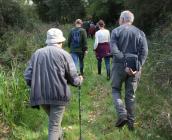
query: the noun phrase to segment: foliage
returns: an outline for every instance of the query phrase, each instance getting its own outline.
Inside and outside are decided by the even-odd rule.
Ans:
[[[154,30],[157,25],[163,24],[168,21],[168,15],[172,13],[171,9],[172,1],[170,0],[135,0],[126,0],[125,3],[126,8],[132,10],[135,15],[135,24],[137,25],[145,31],[145,32],[150,33]]]
[[[118,20],[121,9],[123,9],[124,8],[123,3],[124,5],[124,1],[122,0],[96,0],[94,1],[90,1],[90,5],[88,6],[87,11],[88,15],[92,15],[93,19],[97,21],[97,20],[102,19],[107,23],[114,23],[118,21],[116,20]]]
[[[46,37],[46,33],[48,29],[56,26],[56,24],[53,24],[45,25],[42,23],[37,21],[33,23],[32,22],[33,28],[33,29],[29,31],[28,32],[25,26],[25,30],[15,31],[12,30],[5,33],[4,34],[0,39],[0,65],[3,65],[1,66],[11,68],[11,65],[14,59],[18,61],[16,62],[27,62],[29,59],[31,55],[36,49],[44,47],[46,45],[45,43]],[[61,26],[57,27],[64,31],[64,35],[67,38],[69,30],[72,28],[71,25],[66,25],[68,24]]]
[[[88,0],[87,11],[87,15],[91,15],[92,16],[94,21],[96,21],[100,19],[102,19],[106,21],[106,23],[111,24],[117,23],[117,21],[119,17],[121,11],[130,9],[134,14],[135,16],[135,20],[134,24],[136,25],[144,31],[149,34],[154,31],[154,29],[158,26],[167,22],[168,22],[169,16],[172,12],[171,8],[172,2],[171,0],[155,0],[157,1],[151,0]]]
[[[73,22],[75,18],[88,18],[92,17],[92,21],[96,22],[100,19],[104,19],[106,23],[111,25],[116,24],[117,24],[118,19],[121,11],[127,9],[131,10],[134,14],[135,16],[135,20],[134,24],[138,26],[140,28],[147,33],[151,33],[157,26],[161,24],[165,24],[168,20],[168,16],[172,13],[171,9],[172,1],[170,0],[159,0],[155,1],[151,0],[138,0],[140,1],[134,0],[86,0],[88,1],[80,0],[34,0],[35,3],[40,16],[44,21],[53,21],[65,23]]]
[[[151,71],[153,58],[156,57],[151,53],[155,53],[151,50],[147,63],[143,68],[142,76],[136,98],[137,99],[136,108],[137,115],[136,122],[136,131],[132,133],[125,127],[119,131],[114,125],[117,118],[112,100],[110,81],[109,83],[106,79],[105,65],[103,65],[102,74],[101,76],[97,75],[97,66],[96,59],[91,47],[93,43],[92,39],[88,40],[89,48],[89,52],[85,58],[85,74],[86,78],[81,88],[81,98],[82,120],[82,137],[88,140],[112,140],[117,137],[120,140],[126,139],[129,140],[152,140],[156,139],[163,140],[171,140],[172,136],[171,134],[172,127],[170,123],[172,120],[169,114],[171,114],[171,93],[170,87],[163,92],[154,83],[151,73],[155,68]],[[14,62],[12,72],[5,72],[2,68],[0,75],[0,83],[1,92],[0,97],[1,101],[0,108],[3,114],[3,118],[9,126],[9,140],[20,139],[35,139],[47,140],[47,118],[45,113],[41,110],[40,111],[31,109],[26,107],[28,102],[28,90],[23,80],[22,72],[25,66],[21,63]],[[75,140],[79,138],[78,103],[78,88],[71,88],[73,96],[72,97],[69,106],[67,106],[62,124],[64,131],[65,140]],[[121,96],[124,96],[123,92]]]
[[[97,75],[97,64],[96,59],[92,50],[93,40],[88,39],[88,53],[85,59],[85,79],[81,91],[82,121],[82,133],[84,139],[93,140],[111,140],[116,139],[121,140],[125,139],[130,140],[172,140],[172,119],[171,115],[172,97],[171,93],[172,89],[172,71],[171,73],[172,65],[172,40],[171,42],[172,34],[171,13],[170,8],[171,4],[171,0],[163,1],[152,1],[145,0],[136,2],[135,0],[89,0],[87,7],[89,14],[93,14],[95,19],[103,18],[107,22],[113,22],[113,17],[118,18],[119,14],[124,7],[124,1],[127,9],[134,11],[137,25],[147,31],[152,30],[155,22],[162,25],[156,27],[150,38],[149,47],[149,53],[147,61],[143,68],[141,80],[136,96],[136,131],[132,133],[125,127],[120,131],[114,127],[117,116],[113,105],[111,93],[111,84],[106,79],[104,64],[101,76]],[[57,26],[53,24],[46,25],[41,23],[37,18],[34,7],[28,7],[24,6],[24,0],[17,1],[7,0],[0,0],[0,26],[1,30],[0,47],[0,130],[0,139],[5,137],[10,140],[27,139],[37,140],[38,139],[42,140],[47,139],[47,117],[43,110],[34,110],[28,107],[28,94],[29,90],[25,83],[23,76],[23,72],[26,66],[27,61],[35,50],[44,46],[46,36],[46,32],[49,28]],[[62,125],[65,133],[65,140],[77,140],[79,135],[78,112],[78,88],[71,88],[73,95],[70,103],[65,112]],[[71,1],[72,3],[65,3],[70,9],[61,8],[62,14],[57,18],[53,15],[50,19],[46,14],[53,14],[53,9],[45,14],[45,20],[52,20],[71,21],[80,16],[75,14],[76,5],[71,6],[75,1]],[[64,31],[66,38],[71,25],[58,26]],[[37,1],[37,7],[44,1]],[[56,7],[52,3],[48,3],[48,6]],[[60,2],[54,0],[55,3],[60,5]],[[63,18],[66,13],[67,19]],[[63,0],[64,3],[68,1]],[[118,7],[113,9],[116,5]],[[166,20],[167,16],[169,21]]]
[[[24,14],[23,15],[23,10],[20,6],[19,3],[16,2],[11,0],[1,0],[0,3],[0,36],[6,31],[6,27],[7,29],[10,25],[12,27],[17,26],[21,28],[23,28],[26,22],[26,18]]]
[[[37,9],[42,20],[47,22],[48,21],[53,21],[60,22],[64,23],[71,22],[75,19],[84,17],[85,13],[84,2],[81,0],[34,0],[34,2],[37,6]]]
[[[3,140],[2,134],[8,135],[9,140],[10,139],[22,139],[23,135],[22,133],[22,135],[18,133],[14,135],[12,135],[15,131],[19,131],[15,128],[17,127],[19,128],[25,126],[28,128],[35,130],[36,129],[37,130],[41,129],[41,125],[39,124],[44,124],[44,120],[43,122],[45,116],[43,116],[38,112],[34,110],[31,110],[29,106],[29,100],[28,96],[29,90],[26,86],[23,76],[23,66],[19,64],[16,63],[18,62],[14,60],[12,66],[13,66],[11,71],[7,72],[5,72],[1,67],[0,78],[0,126],[3,124],[3,127],[6,128],[4,132],[4,129],[0,127],[0,132],[0,136]],[[35,119],[36,116],[40,118],[40,121]],[[26,113],[29,111],[31,114]],[[34,114],[35,117],[34,118],[33,115]],[[35,121],[34,125],[33,121]],[[9,132],[13,131],[13,133]]]
[[[172,25],[171,23],[172,19],[169,18],[169,23],[160,27],[159,28],[158,30],[154,31],[154,32],[151,37],[152,41],[152,47],[150,48],[152,52],[152,57],[154,58],[152,64],[151,62],[153,69],[154,67],[154,71],[151,70],[152,77],[153,77],[156,84],[160,87],[165,89],[168,87],[172,87],[172,71],[171,73],[172,65],[172,40],[171,42],[172,34]]]
[[[12,64],[14,58],[15,59],[19,62],[22,62],[28,60],[32,52],[37,48],[44,46],[45,34],[46,31],[44,31],[45,29],[40,30],[38,27],[40,24],[36,25],[33,26],[36,27],[32,32],[33,33],[24,30],[16,31],[12,31],[4,33],[0,40],[0,51],[1,49],[0,56],[0,63],[1,65],[11,67],[11,62]]]

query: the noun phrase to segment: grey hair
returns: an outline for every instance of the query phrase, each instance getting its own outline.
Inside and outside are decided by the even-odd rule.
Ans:
[[[128,22],[133,23],[134,19],[134,14],[131,12],[127,10],[122,12],[121,11],[120,19],[123,19],[124,22]]]

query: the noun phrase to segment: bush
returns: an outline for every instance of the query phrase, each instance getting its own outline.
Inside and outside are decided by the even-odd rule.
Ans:
[[[4,34],[9,27],[12,27],[16,26],[20,28],[24,28],[24,26],[26,22],[26,15],[25,17],[23,9],[20,6],[16,1],[6,0],[1,0],[0,3],[1,7],[0,16],[1,21],[0,19],[0,36]]]
[[[65,23],[73,22],[75,19],[84,17],[85,13],[84,1],[80,0],[34,0],[32,1],[36,4],[37,10],[41,19],[45,22],[50,22],[54,21],[58,22]]]
[[[0,112],[2,112],[2,117],[4,122],[5,122],[9,125],[11,125],[15,122],[17,118],[21,118],[19,117],[20,111],[21,113],[23,109],[26,104],[27,101],[28,103],[28,98],[26,93],[28,92],[23,78],[23,74],[19,73],[17,73],[16,69],[13,69],[11,73],[5,73],[1,68],[0,77]]]
[[[28,32],[24,30],[18,31],[20,32],[14,31],[7,32],[1,37],[0,42],[1,42],[0,47],[1,51],[0,56],[0,63],[1,65],[11,67],[11,62],[12,64],[13,59],[15,59],[19,62],[24,62],[28,61],[31,55],[35,50],[44,46],[45,42],[46,30],[48,29],[39,29],[39,27],[36,28],[38,29],[33,29],[33,31],[32,32]],[[37,25],[35,26],[41,26],[39,25],[41,24]]]
[[[112,24],[116,23],[119,17],[121,10],[124,9],[124,0],[107,0],[101,1],[103,0],[99,1],[101,0],[96,0],[91,3],[90,4],[87,9],[87,13],[88,15],[92,15],[93,19],[97,22],[99,19],[103,19],[107,24]]]
[[[152,41],[150,50],[152,51],[151,55],[152,59],[153,59],[151,63],[150,63],[152,68],[151,69],[152,76],[154,79],[155,84],[162,88],[172,87],[172,71],[171,73],[172,65],[172,39],[171,41],[172,35],[172,25],[170,21],[172,21],[171,19],[170,19],[168,24],[165,25],[160,27],[152,34],[151,39]]]
[[[147,33],[151,33],[155,28],[156,27],[159,25],[166,24],[164,23],[168,22],[168,15],[172,13],[171,9],[172,1],[170,0],[135,0],[127,0],[129,1],[125,1],[125,3],[126,9],[130,9],[135,15],[135,24],[138,26]]]

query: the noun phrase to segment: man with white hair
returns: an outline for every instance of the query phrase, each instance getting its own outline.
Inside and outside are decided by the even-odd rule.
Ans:
[[[66,40],[63,35],[62,31],[56,28],[52,28],[47,31],[47,37],[46,42],[47,46],[39,49],[33,54],[25,71],[24,76],[27,83],[31,88],[30,98],[30,102],[31,106],[38,109],[41,105],[47,114],[49,119],[48,134],[48,140],[63,140],[62,132],[61,123],[65,109],[65,107],[68,103],[71,95],[70,90],[68,84],[69,83],[76,86],[80,86],[83,80],[83,76],[78,76],[76,67],[69,53],[62,49],[63,42]]]
[[[113,62],[111,80],[112,78],[112,93],[114,102],[118,116],[118,119],[116,123],[116,127],[122,128],[126,123],[128,126],[129,130],[134,130],[134,120],[135,122],[134,108],[135,92],[137,88],[139,80],[141,75],[141,71],[143,64],[144,64],[148,54],[148,47],[146,38],[144,32],[139,29],[133,25],[132,24],[134,20],[134,14],[129,11],[123,11],[120,16],[119,22],[120,26],[114,29],[111,34],[111,39],[110,44],[111,50],[113,57]],[[121,98],[121,92],[122,84],[125,83],[125,106]]]

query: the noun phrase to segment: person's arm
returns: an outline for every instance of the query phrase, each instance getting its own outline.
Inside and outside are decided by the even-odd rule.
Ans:
[[[144,66],[142,65],[144,64],[148,54],[148,46],[146,37],[144,33],[142,33],[142,36],[140,40],[139,54],[139,58],[140,66]]]
[[[84,52],[87,51],[88,47],[87,46],[87,34],[85,29],[83,29],[81,35],[82,33],[82,49]]]
[[[110,42],[110,33],[108,29],[108,42]]]
[[[139,60],[139,64],[140,70],[141,68],[145,62],[146,59],[148,54],[148,49],[147,40],[144,33],[142,31],[142,34],[140,38],[140,43],[139,48],[138,52],[139,50],[139,57],[138,58]],[[130,68],[126,67],[125,71],[130,75],[131,75],[131,76],[136,74],[137,72],[138,71],[134,71]]]
[[[98,36],[96,31],[95,38],[94,49],[95,51],[98,45]]]
[[[76,67],[71,56],[70,55],[66,55],[66,59],[64,63],[65,63],[65,77],[68,83],[74,86],[80,86],[81,85],[83,80],[82,76],[80,76],[78,75]]]
[[[114,58],[117,58],[119,60],[124,60],[124,54],[119,50],[117,41],[118,35],[117,30],[115,29],[112,31],[110,43],[111,54],[114,56],[116,57]]]
[[[31,86],[32,76],[33,67],[32,64],[33,58],[35,56],[32,56],[32,58],[29,60],[28,65],[24,72],[24,77],[26,82],[28,86]]]
[[[71,37],[71,32],[73,31],[70,31],[68,37],[68,46],[70,49]]]

